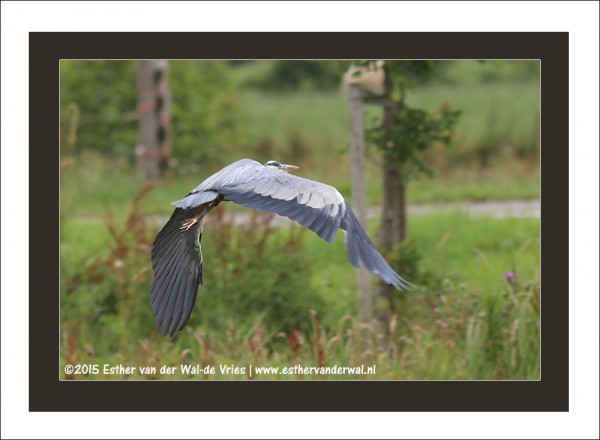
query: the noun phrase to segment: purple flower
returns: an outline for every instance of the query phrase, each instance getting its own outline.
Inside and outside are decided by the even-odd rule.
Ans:
[[[509,272],[504,274],[504,278],[510,280],[515,277],[513,272]]]

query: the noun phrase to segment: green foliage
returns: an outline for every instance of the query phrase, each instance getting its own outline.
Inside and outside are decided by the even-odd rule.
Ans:
[[[340,82],[340,77],[334,65],[335,64],[309,60],[282,60],[270,62],[265,72],[261,72],[262,76],[246,79],[244,86],[250,88],[256,88],[265,91],[285,92],[293,90],[298,91],[332,90],[338,87]]]
[[[367,131],[368,140],[376,145],[385,152],[386,160],[390,160],[397,164],[405,179],[411,174],[425,173],[431,175],[431,170],[425,163],[420,155],[435,142],[440,142],[449,147],[454,136],[454,131],[460,112],[452,109],[448,104],[444,104],[438,112],[432,113],[419,109],[413,109],[404,104],[394,115],[394,124],[389,127],[381,125]]]
[[[334,177],[334,183],[344,186],[345,175],[331,176],[332,165],[345,172],[349,169],[347,97],[339,93],[309,92],[261,93],[260,89],[248,89],[246,77],[263,78],[271,68],[273,61],[246,63],[232,68],[224,61],[171,61],[170,80],[173,98],[173,156],[182,166],[178,167],[181,173],[197,171],[183,163],[192,161],[215,170],[237,158],[250,157],[265,161],[274,157],[291,163],[295,157],[290,145],[300,139],[304,153],[301,165],[308,177],[319,179]],[[434,114],[439,113],[440,103],[448,102],[463,112],[454,129],[453,149],[439,150],[435,145],[418,154],[418,158],[442,178],[451,173],[453,179],[477,172],[484,160],[494,178],[506,170],[506,180],[516,182],[521,176],[512,174],[515,165],[528,160],[535,169],[539,147],[539,77],[531,79],[511,73],[507,79],[502,75],[521,70],[536,69],[537,61],[506,61],[497,80],[485,84],[471,79],[473,72],[494,67],[497,62],[445,61],[436,64],[433,76],[406,94],[405,105],[411,109],[420,109]],[[75,146],[78,151],[116,152],[132,157],[137,138],[135,63],[123,61],[61,61],[61,125],[64,134],[68,133],[72,114],[68,107],[70,102],[78,103],[81,113]],[[381,125],[381,107],[365,105],[365,119],[372,126]],[[439,186],[432,181],[432,191],[425,200],[443,200],[446,182]],[[502,186],[486,177],[484,181],[496,198],[503,195]],[[381,150],[371,145],[369,161],[380,165]],[[456,84],[441,83],[447,72],[456,72]],[[337,73],[341,61],[318,61]],[[193,179],[183,191],[193,188],[197,182]],[[521,184],[509,193],[519,196]],[[486,198],[489,191],[482,191],[476,198]],[[245,90],[238,90],[245,83]]]
[[[435,76],[437,81],[445,84],[456,85],[492,84],[499,82],[539,82],[540,68],[540,62],[536,60],[462,60],[460,61],[447,61],[440,64]]]
[[[513,291],[510,286],[499,287],[492,293],[469,290],[446,279],[442,288],[434,291],[426,290],[409,309],[409,313],[427,315],[433,324],[426,332],[423,328],[411,328],[406,339],[410,345],[417,341],[428,354],[419,356],[413,377],[434,376],[441,379],[527,379],[538,378],[540,373],[539,365],[540,359],[539,282],[533,282]]]
[[[230,320],[237,323],[254,322],[258,319],[273,332],[288,331],[292,328],[306,329],[306,317],[311,309],[322,313],[324,306],[321,293],[306,283],[314,268],[309,259],[305,258],[302,230],[285,234],[272,228],[273,214],[253,211],[249,223],[235,227],[236,212],[221,206],[207,227],[210,232],[203,241],[203,254],[207,265],[205,285],[201,289],[200,311],[192,322],[203,322],[204,327],[214,330],[222,330],[223,323]]]
[[[530,165],[512,160],[496,165],[485,173],[475,166],[445,169],[435,164],[436,175],[434,179],[414,179],[409,182],[408,198],[410,203],[444,203],[466,201],[533,199],[539,198],[540,182],[539,169],[531,170]],[[109,209],[119,220],[126,212],[121,208],[137,194],[143,185],[137,178],[135,172],[124,158],[118,160],[87,152],[77,158],[77,165],[67,170],[67,176],[78,183],[61,188],[61,203],[77,204],[77,217],[97,221]],[[164,181],[157,183],[155,189],[146,197],[144,209],[147,214],[164,214],[165,203],[180,199],[198,184],[202,177],[218,171],[218,163],[210,166],[193,168],[184,173],[182,167],[170,174]],[[351,199],[351,184],[344,160],[340,158],[336,162],[336,156],[318,161],[322,156],[315,157],[311,154],[309,160],[300,162],[289,160],[302,166],[302,176],[325,182],[337,188],[345,198]],[[367,199],[370,205],[378,205],[382,199],[380,171],[372,163],[367,169]],[[282,153],[276,154],[269,153],[261,156],[251,154],[250,157],[267,160],[272,157],[279,158],[293,158]]]
[[[463,280],[469,289],[483,288],[491,292],[504,284],[503,275],[517,267],[520,275],[524,279],[537,279],[536,269],[539,265],[540,229],[540,220],[536,218],[494,218],[490,216],[472,217],[465,213],[457,210],[448,212],[434,212],[430,214],[409,217],[410,222],[410,241],[416,245],[422,258],[420,262],[421,270],[429,269],[443,278],[454,280]]]
[[[61,363],[122,363],[128,365],[230,364],[267,366],[377,365],[377,375],[263,375],[261,379],[539,379],[539,219],[472,217],[456,211],[409,215],[410,240],[384,256],[418,287],[410,293],[398,293],[401,304],[390,323],[390,339],[381,347],[378,326],[364,326],[355,319],[355,272],[348,263],[341,233],[330,247],[313,234],[298,227],[275,227],[262,215],[251,216],[252,226],[236,219],[236,206],[219,207],[208,219],[203,240],[206,275],[189,325],[174,339],[160,337],[148,302],[151,271],[149,251],[153,238],[169,213],[168,202],[179,198],[222,165],[243,156],[280,160],[300,165],[303,176],[330,183],[349,198],[348,132],[347,97],[333,93],[295,92],[261,94],[247,89],[239,94],[225,62],[171,62],[175,158],[207,161],[197,168],[178,166],[149,192],[138,182],[128,160],[90,153],[100,145],[105,153],[129,149],[137,143],[135,113],[136,97],[120,86],[134,88],[135,65],[124,62],[70,62],[61,67],[61,122],[65,130],[69,126],[68,100],[76,101],[82,109],[76,148],[85,153],[63,160],[61,196]],[[424,84],[418,82],[421,75],[406,72],[404,106],[427,112],[433,120],[423,122],[441,128],[439,104],[447,100],[465,112],[454,128],[453,149],[446,151],[441,137],[416,155],[437,173],[435,179],[410,182],[410,202],[428,202],[539,196],[538,147],[539,81],[526,78],[486,82],[472,72],[493,63],[463,62],[437,65]],[[138,371],[130,376],[62,376],[71,379],[247,379],[227,373],[206,376],[143,374]],[[367,176],[370,205],[381,199],[380,148],[370,152]],[[466,78],[458,85],[436,82],[454,69]],[[271,64],[258,62],[235,67],[237,74],[250,67],[262,75]],[[366,105],[367,119],[380,123],[380,107]],[[111,124],[90,116],[106,118],[105,108],[112,108]],[[488,155],[488,168],[482,167],[480,152]],[[100,107],[95,99],[98,90],[105,90]],[[369,229],[373,238],[378,221],[371,221]],[[508,63],[503,74],[521,67]],[[508,271],[517,274],[509,280],[503,276]],[[206,107],[197,96],[213,104]],[[410,161],[411,173],[419,169]],[[400,87],[393,98],[400,99]]]
[[[61,126],[68,127],[73,113],[69,108],[69,103],[75,103],[79,108],[80,113],[77,134],[76,151],[79,152],[84,149],[94,149],[105,153],[132,149],[137,144],[137,119],[135,114],[137,101],[135,85],[136,66],[134,62],[124,61],[85,60],[87,61],[61,60],[60,67]]]
[[[92,149],[104,153],[117,153],[132,157],[137,141],[137,116],[136,65],[135,61],[105,61],[67,60],[61,62],[61,124],[65,130],[69,127],[72,113],[68,105],[73,102],[80,108],[80,114],[77,132],[76,152]],[[236,88],[230,79],[226,63],[222,61],[170,61],[169,66],[169,81],[172,97],[173,158],[183,161],[226,160],[240,132]]]
[[[436,72],[442,63],[440,61],[422,60],[407,60],[405,61],[386,61],[383,67],[385,73],[391,83],[392,88],[391,93],[393,98],[401,101],[405,99],[406,91],[414,88],[418,85],[423,85],[433,79]]]
[[[497,219],[489,217],[474,218],[458,212],[424,214],[410,217],[411,239],[386,256],[416,287],[411,293],[397,293],[402,302],[392,322],[388,344],[380,347],[378,326],[366,328],[354,319],[355,277],[345,255],[342,233],[330,247],[313,234],[297,226],[275,227],[267,214],[255,213],[242,222],[235,207],[226,205],[210,213],[203,238],[206,277],[188,327],[172,340],[159,335],[149,303],[151,272],[149,251],[153,238],[169,213],[162,210],[163,218],[146,215],[153,193],[160,188],[142,187],[138,197],[111,206],[111,210],[126,213],[125,217],[107,215],[102,219],[81,216],[76,192],[71,204],[65,204],[61,229],[61,357],[63,363],[121,363],[127,365],[227,364],[268,366],[377,365],[376,376],[327,375],[265,375],[260,378],[280,380],[306,378],[339,379],[537,379],[539,374],[539,219]],[[248,377],[220,373],[207,377],[138,373],[128,376],[64,376],[75,379],[179,378],[242,379]],[[86,164],[74,163],[64,176],[65,185],[73,185],[98,171],[77,170]],[[119,192],[125,182],[99,178],[97,185],[109,187],[106,192]],[[370,224],[371,235],[377,228],[376,221]],[[516,275],[508,280],[503,275],[509,271]]]
[[[219,162],[227,160],[241,133],[236,88],[233,82],[229,79],[227,64],[223,61],[170,61],[170,82],[173,104],[172,108],[173,128],[173,156],[180,161],[189,161],[200,163],[210,160]]]
[[[284,236],[270,226],[271,215],[256,213],[249,225],[235,226],[235,214],[227,216],[223,207],[212,218],[220,220],[208,226],[210,233],[203,243],[203,253],[205,262],[205,284],[200,286],[197,304],[189,323],[190,328],[201,325],[208,332],[225,332],[232,321],[239,329],[250,330],[258,321],[274,333],[293,329],[306,330],[311,324],[306,318],[310,311],[323,312],[325,304],[320,293],[305,281],[311,277],[313,267],[303,254],[302,234],[294,233]],[[146,184],[134,200],[125,219],[120,220],[107,213],[103,224],[70,225],[67,219],[61,229],[64,244],[61,249],[61,314],[64,324],[64,338],[72,331],[77,331],[83,339],[82,345],[91,345],[105,351],[118,351],[126,344],[157,332],[149,301],[149,292],[151,276],[149,253],[158,228],[150,223],[141,206],[142,201],[153,187]],[[78,247],[73,240],[82,240]],[[93,243],[89,242],[90,238],[98,239]]]
[[[454,109],[445,101],[438,112],[433,112],[408,106],[406,100],[408,90],[431,79],[440,62],[433,61],[386,61],[383,67],[386,76],[387,98],[392,100],[394,104],[387,104],[393,113],[393,120],[387,123],[384,118],[380,125],[367,129],[367,139],[374,144],[383,152],[386,161],[392,161],[401,171],[402,178],[406,180],[411,175],[422,173],[431,174],[431,170],[422,159],[421,154],[436,142],[440,142],[447,146],[451,145],[460,112]]]

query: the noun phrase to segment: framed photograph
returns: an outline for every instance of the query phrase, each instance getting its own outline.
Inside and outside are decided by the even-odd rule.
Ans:
[[[30,33],[30,213],[44,215],[45,232],[30,221],[30,411],[568,411],[568,33]]]

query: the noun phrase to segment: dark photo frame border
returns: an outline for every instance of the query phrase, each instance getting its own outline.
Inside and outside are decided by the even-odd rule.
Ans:
[[[568,411],[568,33],[59,33],[30,33],[29,43],[30,173],[30,216],[44,216],[43,231],[35,221],[30,221],[29,364],[29,411]],[[543,268],[541,272],[542,296],[541,381],[169,381],[61,381],[57,372],[59,361],[59,303],[53,286],[59,286],[59,156],[58,152],[59,112],[59,60],[64,59],[101,59],[440,59],[541,59],[541,138],[542,150],[541,235]]]

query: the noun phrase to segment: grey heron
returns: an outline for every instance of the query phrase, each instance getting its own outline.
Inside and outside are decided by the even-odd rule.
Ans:
[[[227,166],[205,180],[182,199],[172,203],[176,208],[169,220],[155,238],[151,254],[154,275],[151,287],[152,309],[162,333],[171,336],[187,324],[195,302],[199,285],[203,282],[201,242],[204,217],[222,201],[231,201],[242,206],[275,213],[289,218],[310,229],[327,242],[332,243],[339,228],[344,231],[348,261],[356,267],[362,266],[399,290],[407,290],[411,284],[398,275],[376,249],[351,209],[342,196],[334,187],[287,173],[298,166],[282,164],[276,161],[268,161],[265,165],[250,159],[242,159]]]

